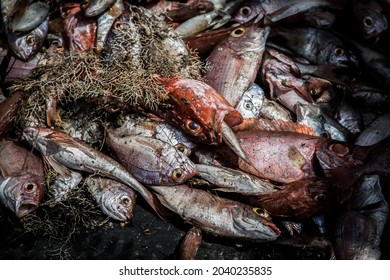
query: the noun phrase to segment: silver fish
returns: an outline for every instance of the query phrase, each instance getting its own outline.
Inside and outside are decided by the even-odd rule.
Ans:
[[[225,167],[218,167],[210,165],[196,164],[196,168],[200,177],[206,180],[216,186],[214,190],[225,192],[230,192],[237,193],[245,195],[260,195],[272,192],[274,191],[276,186],[268,181],[259,178],[239,170],[237,170]]]
[[[116,1],[117,0],[86,0],[81,3],[81,8],[84,12],[85,17],[93,17],[97,16],[101,14],[107,10],[112,6],[113,6]]]
[[[10,21],[10,28],[12,32],[29,32],[38,27],[47,17],[49,13],[50,7],[48,4],[38,1],[39,2],[34,2],[28,5],[24,13],[19,17],[14,16]]]
[[[119,135],[114,131],[108,130],[106,139],[107,145],[115,157],[136,179],[145,184],[152,185],[174,185],[181,184],[185,182],[196,174],[196,170],[195,166],[189,158],[172,146],[167,143],[160,140],[138,135],[123,136]]]
[[[28,127],[23,130],[23,137],[35,148],[39,150],[44,157],[56,171],[64,176],[70,176],[64,170],[62,166],[72,169],[101,175],[124,183],[138,192],[160,216],[163,216],[163,209],[160,209],[158,202],[153,194],[141,184],[121,165],[116,161],[86,144],[71,137],[65,133],[51,129],[45,128]]]
[[[68,170],[69,176],[63,176],[59,173],[58,175],[54,181],[49,187],[49,193],[53,200],[56,201],[61,201],[66,200],[66,198],[70,195],[73,190],[77,188],[83,177],[80,173],[72,170]]]
[[[100,207],[103,213],[115,220],[124,222],[130,220],[132,216],[135,207],[136,199],[136,195],[134,191],[123,184],[117,181],[105,178],[98,176],[91,176],[86,179],[86,184],[89,191],[97,203]]]
[[[152,186],[150,187],[157,195],[162,204],[172,211],[176,213],[188,223],[199,228],[205,233],[217,236],[249,240],[260,242],[271,241],[276,239],[279,235],[280,231],[270,219],[262,210],[231,200],[219,197],[207,192],[189,187],[185,185],[177,186]]]
[[[390,112],[379,117],[372,122],[369,126],[365,128],[355,141],[355,145],[366,146],[368,146],[373,145],[390,136],[390,129],[389,131],[390,123]]]
[[[40,25],[33,30],[28,33],[24,34],[18,33],[13,33],[8,34],[8,40],[10,48],[14,54],[17,58],[23,61],[27,61],[39,52],[39,51],[43,45],[45,39],[48,31],[48,18],[45,18]]]

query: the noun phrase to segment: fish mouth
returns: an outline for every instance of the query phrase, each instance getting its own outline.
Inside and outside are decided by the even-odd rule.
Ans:
[[[226,123],[227,122],[222,122],[222,128],[221,130],[222,138],[224,142],[236,155],[242,159],[251,166],[251,162],[242,148],[238,140],[233,131]]]
[[[21,218],[34,211],[39,207],[38,203],[30,202],[24,202],[17,206],[16,209],[15,213],[18,218]]]

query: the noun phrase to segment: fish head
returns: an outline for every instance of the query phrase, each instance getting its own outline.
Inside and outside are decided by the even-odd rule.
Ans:
[[[249,21],[253,19],[259,15],[260,13],[264,13],[264,12],[259,1],[251,0],[252,1],[244,2],[244,3],[232,16],[232,20],[240,23],[244,23]]]
[[[226,122],[229,128],[239,124],[243,121],[242,115],[228,103],[226,99],[223,97],[210,86],[203,82],[191,79],[177,78],[165,78],[159,77],[155,79],[162,83],[170,97],[168,101],[169,109],[161,113],[165,119],[179,126],[188,134],[198,141],[204,141],[210,144],[220,144],[222,141],[222,122]]]
[[[182,184],[197,174],[197,170],[194,163],[184,154],[176,148],[172,149],[167,149],[165,154],[161,154],[164,159],[164,165],[167,164],[167,171],[166,175],[168,178],[166,179],[167,183],[173,184],[175,185]]]
[[[133,214],[134,209],[136,204],[136,195],[134,191],[130,188],[118,182],[111,180],[101,182],[107,182],[105,183],[110,185],[101,187],[106,190],[105,191],[101,199],[101,207],[102,211],[112,219],[124,222],[130,220]]]
[[[46,149],[48,142],[48,138],[52,133],[53,132],[49,130],[44,128],[32,127],[28,127],[23,130],[23,138],[28,142],[35,148],[36,148],[41,151],[45,154]]]
[[[363,7],[355,9],[354,12],[355,20],[357,24],[364,39],[368,39],[377,36],[388,28],[388,24],[387,19],[381,7],[374,1],[367,1],[366,5]]]
[[[99,15],[111,7],[117,1],[115,0],[85,0],[81,3],[80,8],[84,11],[84,15],[87,17],[94,17]]]
[[[327,46],[324,47],[323,52],[321,51],[319,55],[320,56],[322,56],[323,62],[323,63],[328,64],[334,65],[338,67],[346,67],[350,66],[354,67],[358,65],[358,60],[357,55],[353,52],[347,49],[342,43],[338,43],[330,41]]]
[[[268,241],[275,240],[279,236],[281,232],[273,222],[268,212],[263,209],[259,208],[245,207],[241,207],[238,205],[233,205],[231,209],[233,220],[233,226],[236,231],[241,232],[248,238],[255,239],[261,241]]]
[[[9,34],[8,39],[10,48],[16,57],[23,61],[28,61],[32,57],[38,53],[43,45],[47,34],[49,26],[49,21],[47,17],[40,25],[31,31],[27,33],[20,33],[14,32]]]
[[[42,199],[45,192],[44,184],[37,176],[33,174],[28,173],[23,175],[15,177],[10,177],[4,180],[1,185],[1,193],[0,197],[3,203],[16,214],[16,216],[20,218],[36,210],[38,207]]]

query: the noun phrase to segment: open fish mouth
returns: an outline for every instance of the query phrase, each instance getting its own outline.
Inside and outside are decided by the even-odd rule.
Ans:
[[[21,205],[17,205],[15,213],[18,218],[21,218],[33,212],[38,208],[39,204],[35,202],[30,201],[28,202],[23,202],[19,204]]]

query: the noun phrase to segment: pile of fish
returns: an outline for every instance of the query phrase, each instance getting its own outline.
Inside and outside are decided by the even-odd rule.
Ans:
[[[55,1],[1,0],[0,80],[0,202],[20,219],[33,214],[44,200],[64,201],[77,188],[87,189],[103,213],[114,221],[127,222],[136,214],[136,200],[144,200],[150,207],[149,211],[168,221],[172,215],[193,226],[181,245],[182,259],[194,259],[203,234],[252,242],[296,243],[308,223],[317,227],[314,233],[330,241],[331,258],[340,259],[379,259],[389,210],[382,186],[388,185],[390,161],[390,114],[389,110],[390,62],[388,27],[389,0],[357,0],[276,1],[254,0],[125,1],[121,0]]]

